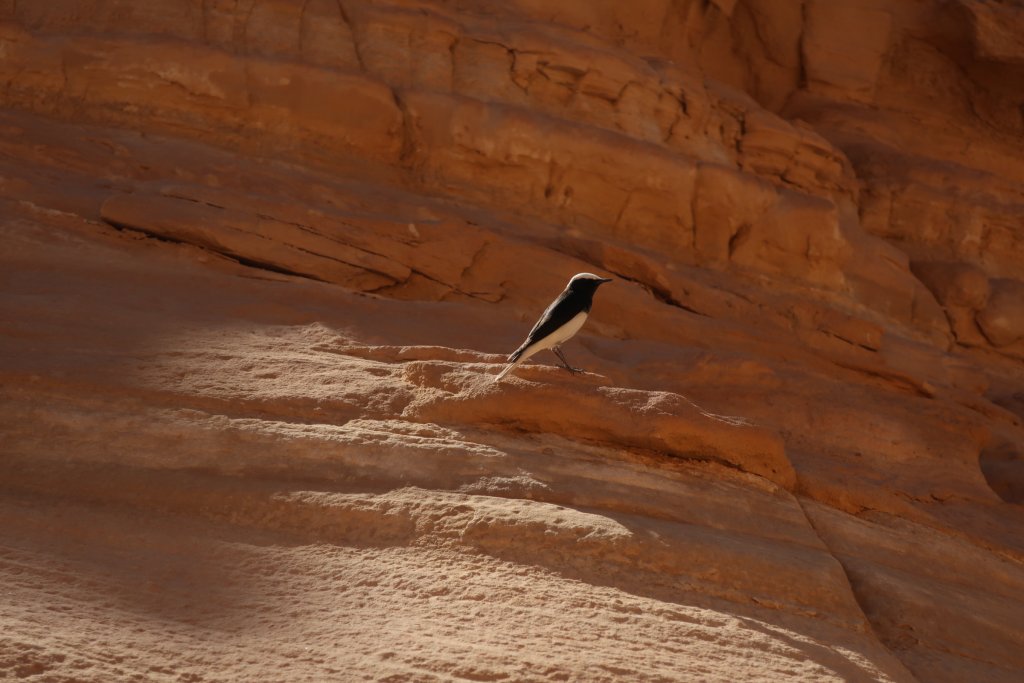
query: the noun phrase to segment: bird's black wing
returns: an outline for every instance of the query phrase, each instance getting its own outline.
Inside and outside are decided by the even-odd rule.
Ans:
[[[532,344],[543,339],[567,323],[581,312],[587,312],[589,308],[584,301],[581,301],[579,295],[566,289],[551,303],[528,334],[526,339],[520,347],[508,357],[508,362],[513,362]]]

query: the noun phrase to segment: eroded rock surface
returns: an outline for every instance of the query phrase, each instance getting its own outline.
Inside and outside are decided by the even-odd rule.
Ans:
[[[1,676],[35,680],[766,680],[1017,681],[1024,666],[1024,294],[1024,188],[1022,11],[1015,3],[719,0],[565,3],[449,1],[250,0],[246,2],[0,1],[0,484]],[[538,357],[500,385],[491,382],[503,359],[570,275],[584,270],[611,274],[585,329],[565,350],[588,374],[573,377]]]

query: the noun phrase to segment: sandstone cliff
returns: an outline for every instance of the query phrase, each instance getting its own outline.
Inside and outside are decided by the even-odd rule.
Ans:
[[[0,421],[4,438],[0,466],[0,676],[34,681],[201,680],[767,680],[1018,681],[1024,666],[1024,7],[1010,0],[643,0],[631,3],[450,0],[0,0]],[[489,380],[569,275],[588,270],[613,276],[567,355],[590,373],[572,377],[539,356],[500,386]]]

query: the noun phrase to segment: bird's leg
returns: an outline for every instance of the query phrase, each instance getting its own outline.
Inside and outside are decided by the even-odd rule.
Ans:
[[[560,360],[564,368],[573,373],[581,373],[585,371],[581,368],[576,368],[571,366],[566,359],[562,351],[559,346],[553,346],[552,350]]]

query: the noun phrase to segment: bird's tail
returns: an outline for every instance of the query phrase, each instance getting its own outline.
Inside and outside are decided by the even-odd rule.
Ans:
[[[502,371],[493,379],[495,383],[499,382],[514,368],[519,365],[519,361],[517,360],[506,365]]]
[[[500,382],[508,373],[522,362],[523,358],[522,357],[526,346],[525,344],[509,356],[507,360],[508,363],[500,373],[495,377],[494,382]]]

